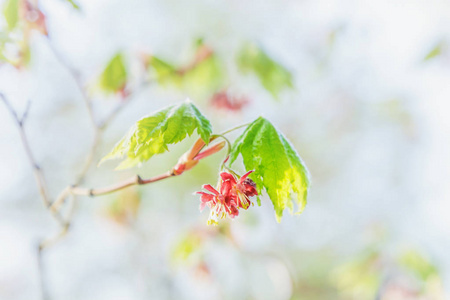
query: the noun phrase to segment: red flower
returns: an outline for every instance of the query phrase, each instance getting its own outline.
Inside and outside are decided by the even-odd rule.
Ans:
[[[232,189],[231,193],[235,196],[237,204],[241,208],[247,209],[252,202],[251,202],[249,197],[253,196],[258,195],[256,188],[256,184],[248,177],[253,171],[249,171],[240,178],[241,179],[236,180],[235,176],[231,174],[223,171],[220,175],[224,182],[230,182]]]
[[[207,205],[211,211],[210,216],[208,221],[208,225],[218,225],[218,218],[225,218],[227,215],[232,218],[239,215],[239,208],[247,209],[251,203],[249,197],[258,195],[255,183],[250,179],[246,177],[254,171],[250,171],[238,179],[233,175],[231,173],[225,172],[220,173],[221,180],[219,182],[217,190],[209,184],[203,185],[203,188],[209,192],[196,192],[201,195],[201,201],[200,208],[201,212]]]

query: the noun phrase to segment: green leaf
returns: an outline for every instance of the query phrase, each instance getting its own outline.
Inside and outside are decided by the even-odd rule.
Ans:
[[[230,165],[234,162],[241,153],[246,171],[255,170],[250,177],[255,181],[260,194],[263,186],[269,196],[274,206],[277,220],[280,221],[285,208],[289,208],[292,213],[293,209],[293,200],[299,207],[298,213],[302,212],[306,204],[308,190],[310,181],[308,170],[300,157],[289,141],[267,120],[262,117],[260,117],[249,125],[242,135],[236,140],[232,147]]]
[[[5,5],[4,8],[3,13],[9,30],[13,30],[17,25],[19,20],[19,0],[8,0]]]
[[[122,53],[118,53],[111,59],[102,73],[100,77],[100,88],[106,92],[110,92],[115,93],[121,91],[125,87],[127,80],[127,73]]]
[[[73,8],[79,10],[80,8],[80,7],[75,1],[71,0],[65,0],[70,4],[71,4]]]
[[[178,67],[160,58],[153,56],[149,63],[151,69],[149,70],[153,73],[156,80],[160,85],[168,87],[171,86],[176,88],[199,93],[204,92],[214,92],[222,86],[223,82],[223,69],[221,64],[216,55],[211,55],[211,56],[192,66],[186,69],[182,67]]]
[[[194,90],[198,92],[205,91],[210,92],[214,92],[219,89],[222,85],[223,81],[223,72],[221,64],[217,56],[212,54],[210,57],[204,60],[188,71],[184,75],[183,81],[183,85],[186,89],[190,89]]]
[[[409,250],[404,252],[400,258],[400,264],[411,271],[418,277],[422,280],[426,280],[433,276],[438,276],[438,271],[436,267],[428,260],[422,255],[418,252],[414,250]]]
[[[271,58],[271,57],[260,48],[252,44],[246,44],[241,50],[237,59],[237,63],[240,69],[244,73],[253,73],[256,75],[263,86],[275,99],[277,99],[281,91],[287,88],[293,88],[292,79],[292,74],[284,67]]]
[[[101,163],[106,160],[117,158],[125,158],[125,160],[119,165],[117,169],[122,169],[131,167],[148,160],[154,155],[168,151],[168,145],[178,143],[188,136],[191,136],[195,129],[204,142],[208,144],[211,136],[212,128],[209,120],[204,117],[194,104],[189,101],[185,101],[184,103],[168,107],[141,119],[131,128],[126,136],[121,140],[117,144],[111,152],[102,159]]]
[[[439,56],[443,53],[445,48],[446,48],[446,43],[442,41],[441,41],[435,45],[428,53],[424,58],[424,61],[427,61]]]
[[[157,57],[152,56],[150,60],[149,64],[154,71],[156,79],[158,83],[165,86],[172,84],[180,88],[181,82],[181,75],[177,71],[175,67],[169,63]]]
[[[199,254],[202,246],[203,240],[201,236],[195,232],[190,232],[185,235],[182,239],[178,241],[174,248],[172,249],[172,253],[171,258],[173,263],[177,265],[185,265],[195,259],[196,254]]]

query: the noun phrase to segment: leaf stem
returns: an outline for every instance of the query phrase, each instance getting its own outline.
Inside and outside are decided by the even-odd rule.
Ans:
[[[214,134],[213,136],[214,138],[219,137],[223,139],[226,142],[227,146],[227,152],[225,158],[222,162],[220,168],[221,170],[225,168],[228,170],[229,168],[225,166],[225,164],[228,160],[231,152],[231,143],[228,138],[221,134]]]
[[[222,135],[224,135],[236,130],[241,129],[239,128],[245,127],[251,124],[253,122],[248,122],[250,123],[247,123],[234,127],[223,132],[219,134],[219,136]]]

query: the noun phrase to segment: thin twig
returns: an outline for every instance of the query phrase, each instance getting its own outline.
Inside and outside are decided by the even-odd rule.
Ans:
[[[74,183],[74,187],[83,183],[89,170],[93,164],[97,150],[101,141],[103,132],[107,127],[133,98],[132,96],[137,93],[140,88],[145,86],[147,82],[141,83],[138,88],[131,92],[126,93],[126,95],[118,105],[101,121],[96,120],[93,108],[93,101],[86,92],[84,84],[81,79],[79,71],[74,68],[60,53],[54,46],[51,40],[48,38],[48,46],[58,61],[67,71],[71,75],[79,90],[85,103],[90,119],[94,129],[94,137],[89,152],[81,170]],[[64,203],[65,198],[61,199],[59,196],[51,208],[52,211],[59,210],[59,207]],[[67,223],[70,223],[76,205],[72,203],[67,216]],[[72,202],[76,201],[76,197],[71,197]]]
[[[73,79],[79,90],[85,103],[92,124],[94,128],[98,128],[98,125],[96,121],[93,109],[92,100],[89,96],[86,91],[80,75],[80,72],[73,67],[59,52],[54,46],[51,40],[47,36],[48,40],[48,45],[55,57],[62,66],[66,69],[69,74]]]
[[[45,249],[53,245],[57,242],[64,236],[65,236],[68,231],[70,224],[69,223],[65,223],[67,224],[55,235],[49,238],[47,238],[41,241],[39,247],[39,251],[41,251],[41,252]]]
[[[41,244],[40,242],[38,247],[37,254],[37,258],[38,268],[40,276],[39,276],[41,291],[41,296],[42,300],[46,300],[50,299],[49,296],[47,288],[45,282],[43,274],[45,273],[44,271],[43,254],[41,246]]]
[[[171,171],[164,173],[159,175],[148,179],[143,179],[139,176],[134,176],[120,183],[112,185],[107,187],[94,189],[89,189],[77,187],[72,188],[70,192],[75,195],[92,196],[98,196],[107,194],[112,193],[130,186],[137,185],[143,185],[153,183],[170,177],[177,176]]]
[[[52,210],[57,211],[62,202],[70,195],[79,196],[91,196],[89,197],[99,196],[115,192],[134,185],[143,185],[148,184],[162,180],[170,177],[177,176],[172,170],[167,172],[148,179],[143,179],[138,175],[134,176],[119,183],[105,187],[92,189],[75,186],[71,186],[64,189],[50,208]]]
[[[19,116],[5,96],[4,94],[0,93],[0,97],[4,103],[7,108],[9,112],[12,116],[18,127],[22,143],[30,164],[32,167],[34,175],[35,176],[40,195],[45,207],[51,207],[52,203],[48,194],[47,190],[47,184],[42,170],[35,158],[32,151],[26,134],[24,129],[24,125],[27,117],[30,104],[27,105],[27,109],[24,114],[20,118]],[[65,226],[65,221],[58,211],[52,211],[52,215],[58,222],[61,226]]]

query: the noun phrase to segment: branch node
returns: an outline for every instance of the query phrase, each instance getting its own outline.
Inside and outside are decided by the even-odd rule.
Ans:
[[[89,189],[89,195],[90,197],[94,197],[95,196],[94,191],[93,189]]]
[[[138,175],[136,175],[136,177],[135,182],[140,185],[141,184],[143,184],[143,182],[142,178]]]

